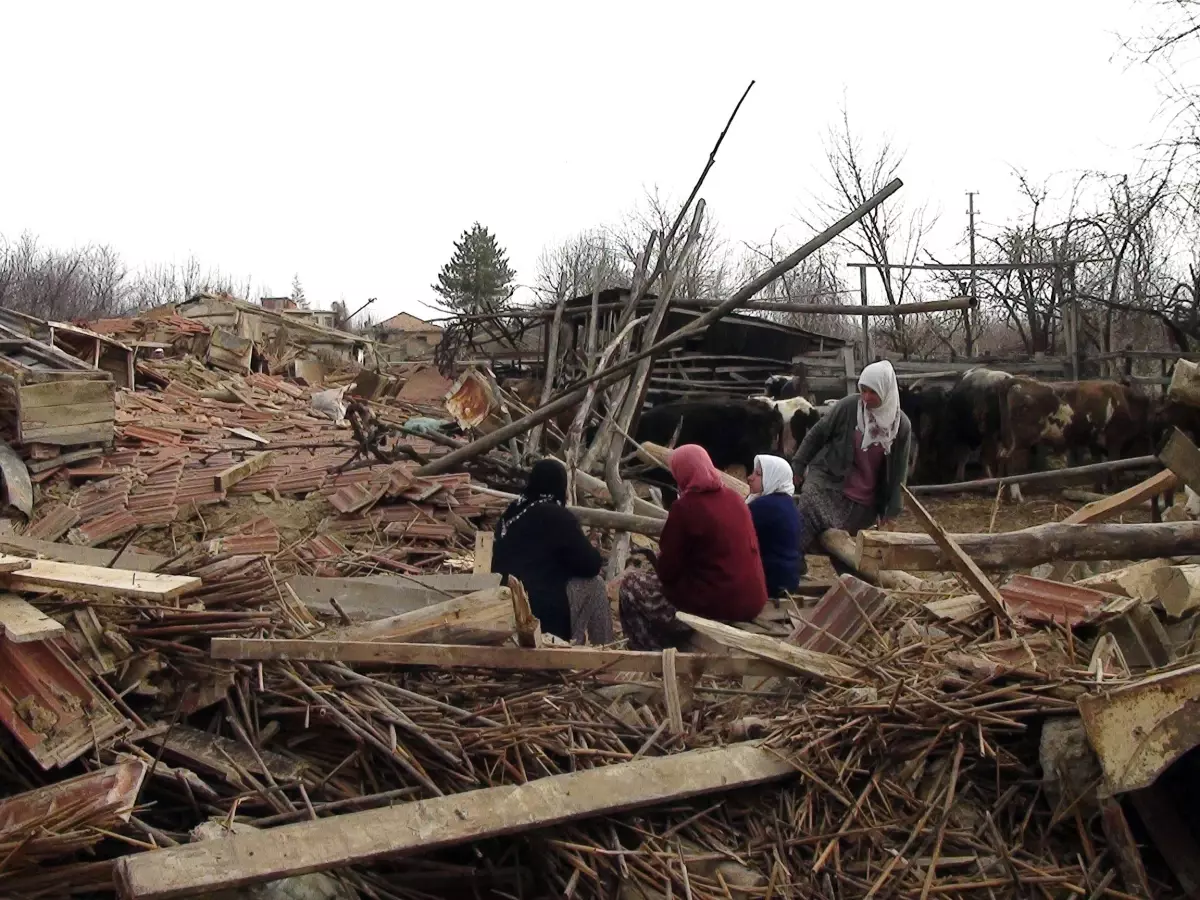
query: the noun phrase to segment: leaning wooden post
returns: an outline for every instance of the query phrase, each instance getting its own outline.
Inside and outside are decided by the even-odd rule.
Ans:
[[[697,318],[690,326],[680,329],[607,371],[600,371],[578,382],[557,398],[513,423],[505,426],[421,467],[416,474],[423,476],[445,473],[507,441],[510,437],[524,433],[533,426],[548,419],[582,399],[588,384],[610,385],[626,377],[641,359],[658,356],[667,349],[683,342],[744,304],[770,284],[862,219],[903,186],[901,179],[895,179],[855,210],[757,277],[748,282],[727,300]]]

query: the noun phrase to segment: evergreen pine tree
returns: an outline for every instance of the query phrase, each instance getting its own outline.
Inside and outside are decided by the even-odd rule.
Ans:
[[[307,303],[304,291],[297,272],[294,276],[291,291],[291,299],[299,309],[307,308]]]
[[[511,284],[516,274],[509,265],[506,253],[486,227],[477,222],[463,233],[460,240],[455,243],[455,251],[450,261],[443,266],[432,289],[442,297],[450,308],[465,314],[497,311],[506,305],[513,292]]]

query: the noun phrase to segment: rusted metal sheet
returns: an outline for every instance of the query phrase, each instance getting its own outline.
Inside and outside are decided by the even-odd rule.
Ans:
[[[1015,575],[999,590],[1012,613],[1028,620],[1040,622],[1054,622],[1072,626],[1091,621],[1103,614],[1120,611],[1129,607],[1131,601],[1084,587],[1023,575]]]
[[[1081,696],[1078,703],[1089,739],[1098,756],[1111,793],[1117,794],[1149,786],[1171,764],[1200,741],[1200,664],[1178,670],[1152,675],[1110,691]]]
[[[97,742],[102,744],[130,727],[129,723],[79,670],[54,639],[18,644],[0,636],[0,721],[44,769],[65,765],[83,754]]]
[[[879,617],[890,606],[891,600],[885,592],[851,575],[842,575],[823,596],[816,606],[802,614],[805,620],[794,629],[788,639],[792,643],[809,650],[825,653],[839,654],[856,642],[867,629],[871,620]]]
[[[450,415],[454,417],[460,427],[466,429],[478,427],[497,406],[497,401],[487,380],[473,369],[468,369],[456,381],[446,396],[445,406]]]

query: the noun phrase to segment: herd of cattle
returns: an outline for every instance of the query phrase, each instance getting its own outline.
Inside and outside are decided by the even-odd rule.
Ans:
[[[900,404],[912,424],[910,480],[915,485],[964,481],[969,463],[977,461],[985,477],[1023,474],[1040,465],[1075,464],[1153,454],[1171,428],[1178,427],[1195,440],[1200,432],[1200,411],[1109,380],[1050,383],[989,368],[974,368],[952,381],[918,382],[901,388]],[[741,465],[749,471],[757,454],[770,453],[790,458],[808,431],[827,410],[796,394],[803,389],[799,379],[777,376],[767,380],[766,395],[745,400],[686,400],[656,406],[642,413],[636,439],[664,444],[698,443],[706,448],[719,468]],[[1019,487],[1014,486],[1013,499],[1020,501]]]

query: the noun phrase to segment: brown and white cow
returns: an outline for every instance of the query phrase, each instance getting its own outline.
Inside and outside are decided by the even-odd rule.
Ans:
[[[1012,376],[1002,408],[1003,457],[1005,474],[1022,474],[1032,470],[1032,461],[1039,450],[1051,456],[1079,463],[1085,455],[1094,461],[1123,458],[1134,451],[1151,452],[1154,440],[1151,399],[1135,390],[1112,381],[1096,380],[1047,384],[1025,376]],[[1020,485],[1012,485],[1010,490],[1013,500],[1022,501]]]

